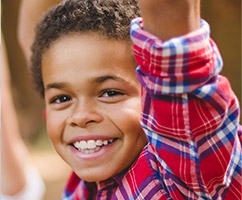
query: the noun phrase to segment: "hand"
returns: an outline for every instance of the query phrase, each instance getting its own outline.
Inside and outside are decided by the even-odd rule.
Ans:
[[[139,0],[139,5],[141,12],[142,18],[143,16],[144,29],[153,34],[164,40],[170,39],[170,38],[186,34],[199,28],[200,26],[200,0]]]

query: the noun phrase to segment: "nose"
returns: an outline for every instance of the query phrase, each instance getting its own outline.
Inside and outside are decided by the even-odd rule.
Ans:
[[[81,103],[83,104],[76,105],[71,115],[68,119],[67,122],[70,126],[75,127],[79,127],[84,128],[91,125],[91,124],[95,124],[99,123],[103,121],[103,116],[96,110],[94,106],[93,106],[89,103]]]

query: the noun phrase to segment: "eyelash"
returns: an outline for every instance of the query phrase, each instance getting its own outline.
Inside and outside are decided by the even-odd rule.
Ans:
[[[102,97],[105,98],[115,98],[115,97],[120,95],[124,95],[124,93],[113,89],[108,89],[110,90],[105,90],[101,92],[101,94],[97,97],[102,98]],[[50,100],[50,104],[60,104],[68,102],[72,100],[72,98],[66,95],[60,95],[55,97]]]
[[[102,91],[101,95],[98,97],[102,97],[109,98],[107,97],[114,98],[115,96],[124,95],[124,93],[113,89],[109,89],[111,90],[106,90]],[[106,96],[104,95],[107,94]]]

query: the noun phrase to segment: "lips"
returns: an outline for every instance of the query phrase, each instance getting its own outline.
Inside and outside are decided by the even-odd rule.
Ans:
[[[117,139],[100,140],[102,139],[93,140],[95,139],[92,139],[88,140],[83,140],[77,141],[73,143],[72,142],[72,147],[73,146],[78,150],[83,153],[88,154],[93,153],[99,151],[102,147],[107,146],[115,141]]]

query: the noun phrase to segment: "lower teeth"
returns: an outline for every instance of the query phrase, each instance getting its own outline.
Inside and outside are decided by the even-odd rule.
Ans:
[[[97,147],[93,149],[83,149],[79,148],[78,150],[83,153],[88,154],[96,152],[99,150],[100,150],[101,147]]]

